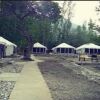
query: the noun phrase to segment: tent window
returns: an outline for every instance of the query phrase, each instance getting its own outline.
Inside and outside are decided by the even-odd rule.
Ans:
[[[70,47],[69,49],[69,53],[72,53],[72,49]]]
[[[43,52],[43,48],[41,48],[40,51]]]
[[[61,53],[64,53],[65,48],[61,48]]]
[[[65,53],[68,53],[68,48],[66,48]]]
[[[85,50],[85,53],[89,53],[89,49],[87,47]]]
[[[94,53],[97,53],[97,49],[94,49]]]
[[[57,48],[57,52],[60,53],[60,48]]]
[[[93,49],[90,49],[90,54],[93,54]]]
[[[33,52],[36,52],[36,48],[33,48]]]
[[[37,52],[39,52],[39,48],[37,48]]]
[[[98,54],[100,54],[100,49],[98,49]]]

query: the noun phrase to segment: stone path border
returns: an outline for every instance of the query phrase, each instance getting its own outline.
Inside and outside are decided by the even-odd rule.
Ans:
[[[0,74],[0,81],[17,81],[18,77],[19,79],[20,74],[18,73],[4,73]]]

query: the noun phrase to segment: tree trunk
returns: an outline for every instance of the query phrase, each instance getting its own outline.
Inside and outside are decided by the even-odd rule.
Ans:
[[[33,44],[32,37],[30,36],[25,37],[27,38],[27,42],[28,42],[27,46],[24,50],[24,54],[23,59],[26,60],[32,60],[31,56],[33,47]]]
[[[20,23],[20,27],[19,25],[18,28],[20,31],[21,35],[25,38],[27,42],[27,46],[24,48],[23,55],[23,59],[26,60],[32,60],[31,56],[32,52],[33,44],[33,39],[31,34],[30,34],[25,26],[24,19],[19,19]]]
[[[25,38],[27,42],[27,46],[24,48],[23,53],[23,58],[21,59],[28,60],[32,60],[31,57],[32,50],[33,44],[33,39],[31,35],[30,33],[29,35],[29,33],[24,25],[25,25],[24,22],[24,18],[23,20],[19,20],[20,22],[19,21],[20,25],[21,26],[16,27],[19,29],[21,35]]]

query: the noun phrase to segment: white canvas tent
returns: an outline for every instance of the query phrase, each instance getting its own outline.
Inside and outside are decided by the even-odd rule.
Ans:
[[[47,47],[37,42],[33,45],[33,53],[46,53]]]
[[[96,45],[92,43],[88,43],[86,44],[85,44],[77,48],[76,49],[77,53],[78,53],[85,54],[83,53],[90,54],[100,54],[100,46]]]
[[[75,47],[72,46],[66,43],[61,43],[61,44],[53,48],[52,49],[54,53],[59,53],[70,54],[75,53]]]
[[[6,47],[5,50],[5,56],[9,56],[13,54],[14,52],[14,48],[18,46],[13,43],[7,40],[2,37],[0,37],[0,42],[3,42]]]

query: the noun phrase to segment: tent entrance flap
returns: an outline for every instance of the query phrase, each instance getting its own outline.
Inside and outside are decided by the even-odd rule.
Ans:
[[[1,44],[0,45],[0,58],[3,58],[5,55],[5,46]]]

